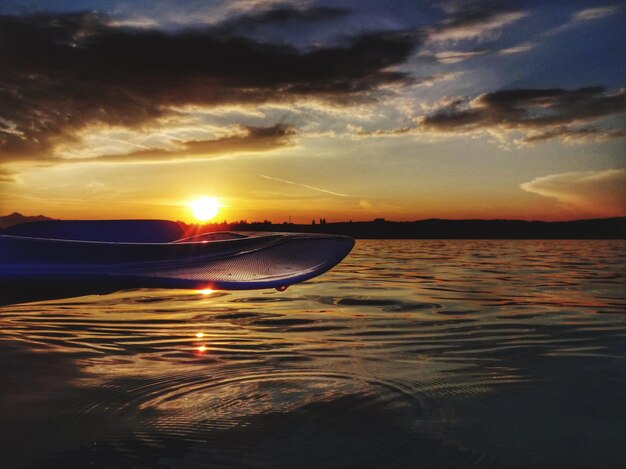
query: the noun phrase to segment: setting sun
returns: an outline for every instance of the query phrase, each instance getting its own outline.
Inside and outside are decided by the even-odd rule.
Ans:
[[[201,222],[208,221],[216,217],[222,205],[218,201],[215,197],[201,197],[190,202],[189,206],[193,215],[197,220]]]

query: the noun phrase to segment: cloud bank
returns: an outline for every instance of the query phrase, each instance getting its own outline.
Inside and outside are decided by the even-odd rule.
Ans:
[[[488,131],[509,133],[518,131],[523,136],[515,141],[521,145],[558,138],[573,143],[622,137],[626,134],[623,130],[592,126],[610,117],[626,114],[626,89],[612,93],[601,87],[587,87],[573,90],[557,89],[514,89],[486,93],[472,99],[457,99],[431,114],[418,119],[418,128],[423,131],[442,133],[462,133]]]
[[[303,51],[288,44],[270,44],[208,28],[173,32],[113,27],[106,17],[89,13],[56,15],[0,16],[0,67],[3,73],[0,83],[0,148],[4,161],[29,159],[53,161],[55,147],[76,141],[78,131],[89,125],[101,125],[139,128],[167,116],[175,115],[181,107],[192,105],[207,106],[290,102],[307,99],[331,102],[336,105],[374,98],[377,91],[384,85],[409,83],[408,74],[390,69],[406,60],[419,42],[417,34],[401,32],[378,32],[359,35],[334,46],[322,46]],[[283,9],[252,18],[244,16],[230,21],[225,28],[235,31],[238,24],[295,21],[301,13]],[[323,9],[316,12],[318,19],[345,14],[343,10]],[[196,143],[188,141],[187,148],[197,147]]]

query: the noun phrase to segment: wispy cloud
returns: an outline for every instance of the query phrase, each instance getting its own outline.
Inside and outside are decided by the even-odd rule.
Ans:
[[[121,153],[104,155],[93,157],[64,159],[60,161],[82,162],[161,162],[191,159],[207,159],[232,153],[259,152],[269,151],[291,145],[296,132],[292,126],[280,124],[269,127],[245,127],[238,134],[207,140],[176,141],[176,150],[144,147],[140,145],[134,145],[143,149],[127,153]]]
[[[255,16],[262,12],[270,10],[302,7],[302,0],[222,0],[177,2],[174,9],[171,0],[153,0],[149,2],[119,2],[112,11],[113,17],[112,23],[120,26],[135,27],[150,27],[157,26],[161,28],[172,29],[186,28],[203,25],[215,25],[236,17],[247,16]]]
[[[15,173],[12,172],[7,169],[0,167],[0,183],[9,183],[14,182],[16,181],[16,177]]]
[[[487,54],[490,51],[485,50],[459,51],[450,50],[452,51],[447,51],[437,52],[433,54],[434,58],[440,63],[445,64],[451,64],[460,62],[480,56]]]
[[[505,48],[483,48],[467,50],[450,50],[431,52],[433,51],[426,51],[421,53],[420,56],[429,59],[433,59],[439,63],[444,64],[453,64],[480,57],[487,56],[495,56],[499,55],[504,56],[523,53],[528,51],[536,47],[535,43],[528,42]]]
[[[587,171],[556,174],[536,178],[520,186],[523,190],[546,197],[555,199],[569,208],[600,216],[626,216],[626,169],[611,169],[600,171]]]
[[[621,7],[617,5],[608,5],[606,6],[589,8],[581,10],[574,14],[572,21],[577,22],[583,22],[591,20],[599,19],[614,15],[620,11]]]
[[[536,47],[536,44],[531,42],[527,42],[520,44],[506,48],[501,49],[497,52],[502,55],[509,55],[521,53],[531,50]]]
[[[475,39],[483,37],[489,34],[493,34],[503,28],[528,16],[528,12],[520,10],[508,11],[504,11],[492,8],[475,7],[457,11],[445,19],[438,25],[430,29],[427,36],[429,42],[457,41]]]
[[[619,13],[623,10],[623,7],[616,5],[607,5],[605,6],[589,8],[580,10],[574,13],[567,22],[544,33],[543,36],[552,36],[569,30],[590,21],[606,18]]]
[[[325,189],[309,185],[274,177],[265,175],[260,175],[260,177],[270,180],[276,181],[288,184],[305,188],[319,192],[340,197],[354,197],[354,196],[337,192],[332,191]]]

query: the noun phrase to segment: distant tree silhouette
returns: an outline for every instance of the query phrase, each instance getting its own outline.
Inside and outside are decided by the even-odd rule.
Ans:
[[[313,219],[311,224],[314,225],[316,225],[316,221]]]

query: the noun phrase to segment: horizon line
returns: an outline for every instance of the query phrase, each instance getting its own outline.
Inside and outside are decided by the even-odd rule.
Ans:
[[[447,218],[433,217],[408,220],[401,220],[389,219],[382,217],[378,217],[368,220],[352,220],[328,221],[324,218],[312,219],[317,223],[302,223],[287,221],[258,220],[248,221],[247,219],[214,221],[202,222],[190,222],[178,219],[176,220],[170,219],[170,221],[192,225],[201,225],[242,224],[264,224],[281,225],[285,224],[292,225],[317,226],[321,224],[362,223],[412,223],[426,221],[505,221],[513,222],[514,221],[521,222],[561,223],[581,221],[607,220],[624,218],[626,220],[626,215],[617,215],[619,216],[601,217],[581,218],[562,220],[525,219],[521,218]],[[0,215],[0,219],[8,218],[15,215],[25,218],[47,218],[39,221],[46,221],[111,220],[158,220],[155,218],[96,218],[90,219],[58,218],[53,218],[42,214],[34,215],[25,215],[19,212],[15,211],[6,215]],[[324,220],[324,222],[320,224],[320,220]]]

